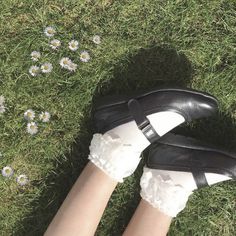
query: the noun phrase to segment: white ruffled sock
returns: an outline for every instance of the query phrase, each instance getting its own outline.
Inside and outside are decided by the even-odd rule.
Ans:
[[[150,203],[153,207],[157,208],[165,214],[174,217],[181,211],[185,208],[187,202],[189,197],[197,187],[194,179],[192,173],[186,172],[151,169],[144,167],[144,171],[140,181],[141,189],[140,196],[145,200]],[[209,186],[210,185],[231,179],[231,178],[224,175],[217,174],[211,173],[206,173],[205,175]]]
[[[114,128],[115,129],[110,130],[103,135],[99,134],[95,134],[91,142],[89,160],[106,173],[111,177],[119,182],[123,182],[123,178],[128,176],[132,174],[138,166],[140,159],[140,154],[150,143],[136,124],[135,121],[131,121]],[[177,113],[167,111],[169,112],[160,112],[149,115],[147,117],[155,130],[161,136],[168,132],[185,121],[184,117]]]

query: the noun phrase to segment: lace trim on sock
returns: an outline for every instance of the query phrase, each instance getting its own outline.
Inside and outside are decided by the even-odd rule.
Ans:
[[[140,160],[140,153],[137,152],[135,147],[130,144],[124,144],[121,139],[117,136],[112,136],[107,134],[103,135],[99,134],[94,134],[89,149],[90,149],[89,160],[95,164],[99,168],[102,170],[112,178],[119,182],[123,182],[123,178],[128,176],[132,174],[136,168]]]
[[[192,191],[186,190],[183,186],[179,185],[175,185],[172,179],[168,175],[164,176],[157,173],[153,170],[144,167],[144,172],[140,182],[141,188],[141,192],[140,194],[143,199],[150,203],[153,207],[157,208],[165,214],[174,217],[181,211],[185,208],[187,202],[189,197],[192,193]]]

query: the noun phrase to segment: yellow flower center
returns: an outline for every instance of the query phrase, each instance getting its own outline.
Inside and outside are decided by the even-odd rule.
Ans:
[[[33,115],[29,112],[27,112],[27,117],[31,118],[32,116]]]
[[[48,33],[51,34],[55,33],[54,32],[54,30],[52,29],[48,29]]]
[[[7,169],[5,170],[6,174],[10,174],[11,173],[10,169]]]
[[[24,177],[20,177],[19,180],[20,182],[24,182],[25,178]]]
[[[49,68],[49,66],[45,65],[44,66],[44,70],[48,70]]]
[[[32,130],[36,130],[36,129],[35,125],[30,125],[30,129]]]

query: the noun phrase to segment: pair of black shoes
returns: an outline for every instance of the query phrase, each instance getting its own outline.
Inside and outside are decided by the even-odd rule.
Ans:
[[[98,133],[103,133],[129,121],[135,120],[138,127],[152,144],[149,149],[149,154],[145,161],[148,168],[157,169],[179,171],[191,172],[195,180],[197,186],[200,188],[208,185],[205,175],[205,173],[213,173],[222,174],[234,179],[236,179],[236,155],[205,144],[197,140],[187,137],[169,133],[161,137],[157,133],[147,118],[147,115],[164,111],[171,111],[179,114],[183,116],[187,122],[200,118],[212,116],[218,111],[218,106],[217,99],[209,94],[194,90],[177,88],[166,88],[162,89],[157,89],[143,94],[130,97],[126,96],[105,97],[95,104],[94,118]]]

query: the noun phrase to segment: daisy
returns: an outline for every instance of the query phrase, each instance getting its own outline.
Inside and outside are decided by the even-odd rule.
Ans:
[[[96,44],[100,44],[101,43],[101,39],[99,35],[94,35],[92,41]]]
[[[80,60],[83,62],[88,62],[90,60],[90,56],[88,52],[86,51],[82,51],[80,55]]]
[[[31,66],[29,70],[29,73],[33,76],[37,76],[39,74],[40,70],[41,69],[37,66]]]
[[[29,121],[33,120],[35,117],[35,113],[32,109],[28,109],[24,114],[24,118]]]
[[[0,105],[3,105],[5,101],[5,97],[1,95],[0,98]]]
[[[18,184],[22,186],[26,185],[29,181],[27,176],[23,174],[22,174],[18,176],[16,180]]]
[[[33,51],[31,54],[31,59],[34,61],[38,61],[41,56],[41,53],[36,51]]]
[[[73,71],[73,72],[76,71],[76,70],[78,66],[77,64],[71,62],[69,65],[68,70]]]
[[[49,121],[51,116],[49,112],[43,112],[39,115],[39,119],[43,122],[48,122]]]
[[[59,48],[61,45],[61,44],[60,40],[55,39],[50,42],[50,47],[55,50]]]
[[[50,73],[52,71],[53,67],[51,63],[44,63],[41,67],[42,74],[43,73]]]
[[[47,26],[44,30],[45,35],[48,37],[53,37],[56,32],[54,28],[50,26],[48,28]]]
[[[0,105],[0,114],[4,113],[6,110],[5,106],[4,105]]]
[[[72,62],[68,57],[65,57],[61,59],[59,64],[60,64],[62,68],[67,68],[67,70]]]
[[[4,96],[0,96],[0,114],[5,112],[5,104],[4,106],[5,101],[5,97]]]
[[[32,135],[36,134],[38,131],[38,127],[36,123],[35,122],[31,122],[27,124],[27,132]]]
[[[69,49],[73,51],[76,51],[77,50],[79,46],[79,42],[75,40],[73,40],[69,42]]]
[[[1,170],[3,176],[6,177],[11,177],[12,176],[14,172],[12,168],[9,166],[7,166],[3,168],[2,171]]]

